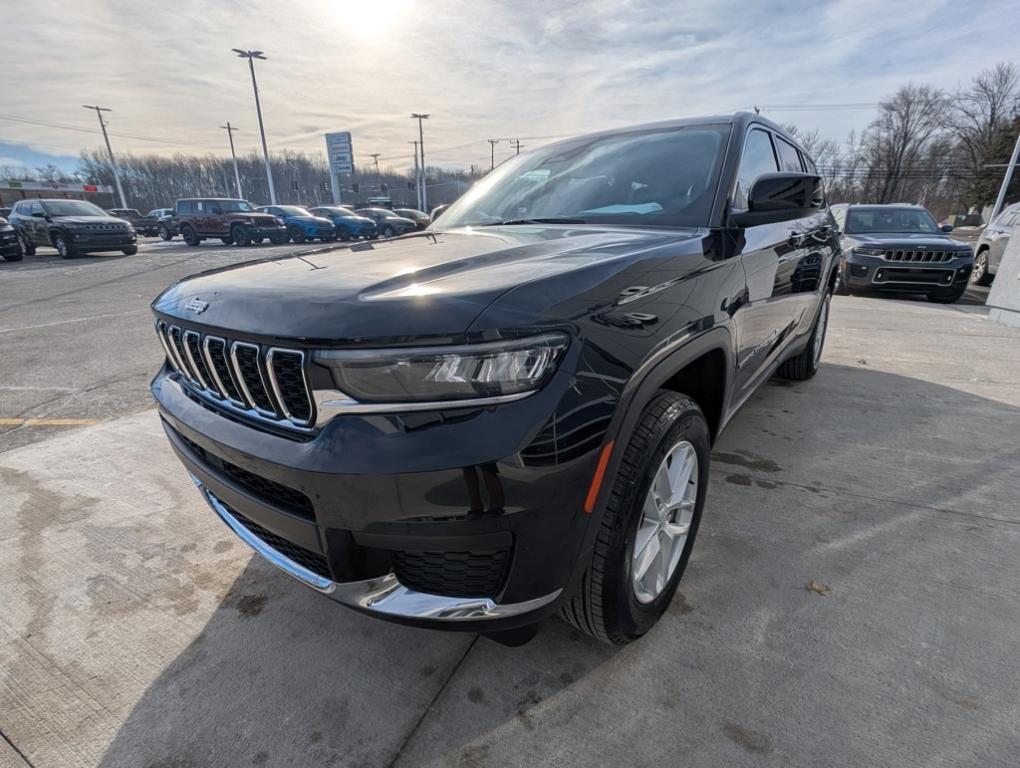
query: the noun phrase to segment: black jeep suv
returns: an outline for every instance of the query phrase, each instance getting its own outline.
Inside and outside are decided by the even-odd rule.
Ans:
[[[855,205],[839,204],[831,208],[841,234],[842,259],[839,268],[836,291],[841,294],[865,291],[891,292],[901,294],[924,294],[928,300],[939,303],[953,303],[965,293],[974,263],[972,247],[947,237],[952,225],[939,226],[926,208],[914,205]]]
[[[167,363],[151,382],[167,437],[212,509],[240,538],[290,575],[338,602],[382,618],[418,625],[485,632],[510,643],[527,638],[538,620],[556,611],[596,638],[622,644],[646,632],[667,607],[691,553],[708,486],[710,446],[739,407],[773,372],[801,380],[815,375],[823,347],[839,242],[812,161],[783,129],[752,114],[651,124],[569,140],[514,157],[480,182],[428,230],[391,241],[356,244],[195,275],[169,288],[152,303]]]
[[[25,255],[33,255],[38,246],[50,246],[55,248],[62,257],[69,258],[85,253],[118,250],[127,255],[134,255],[137,251],[137,237],[133,228],[128,222],[110,215],[102,209],[88,201],[65,199],[28,199],[15,202],[10,217],[10,222],[16,231]]]

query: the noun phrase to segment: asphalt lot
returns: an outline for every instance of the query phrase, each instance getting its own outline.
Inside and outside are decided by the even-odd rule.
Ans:
[[[714,765],[1013,766],[1020,751],[1020,665],[1017,661],[1020,518],[1015,479],[1020,457],[1020,331],[991,324],[976,301],[955,305],[859,297],[834,298],[828,343],[819,376],[806,383],[773,382],[751,399],[716,445],[706,514],[689,569],[667,616],[645,639],[620,651],[595,644],[554,619],[529,646],[512,650],[473,636],[418,631],[365,618],[314,594],[250,554],[204,506],[162,435],[145,386],[160,357],[146,307],[155,294],[178,276],[266,254],[216,245],[196,250],[154,244],[135,256],[66,262],[46,256],[0,267],[0,345],[4,351],[0,417],[99,420],[95,425],[19,424],[0,436],[0,480],[5,501],[0,534],[0,766],[116,766],[178,768],[219,765],[472,766]]]

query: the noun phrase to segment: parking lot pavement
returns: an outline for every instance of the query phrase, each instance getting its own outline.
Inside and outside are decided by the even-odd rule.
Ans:
[[[0,454],[6,513],[0,519],[0,765],[25,758],[32,766],[117,766],[298,765],[409,766],[778,765],[1013,766],[1020,751],[1020,667],[1016,659],[1020,530],[1015,478],[1020,456],[1020,332],[992,324],[980,312],[910,301],[836,297],[823,368],[809,383],[774,382],[755,395],[715,446],[709,501],[689,570],[666,617],[646,638],[622,650],[597,645],[555,619],[525,648],[509,649],[475,636],[427,632],[391,625],[340,608],[252,556],[206,509],[168,447],[152,409],[72,430]]]
[[[70,428],[142,410],[152,405],[145,384],[157,369],[162,355],[151,326],[149,303],[165,287],[188,274],[250,260],[313,250],[318,246],[262,246],[242,248],[208,241],[192,249],[178,239],[170,242],[146,238],[135,256],[100,254],[64,260],[51,249],[42,249],[22,262],[0,264],[0,350],[4,353],[0,381],[0,452],[59,434]]]

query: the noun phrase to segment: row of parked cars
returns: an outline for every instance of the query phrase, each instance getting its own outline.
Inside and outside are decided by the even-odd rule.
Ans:
[[[155,209],[146,219],[156,218],[155,234],[168,241],[179,235],[190,245],[197,245],[205,239],[217,238],[226,244],[257,244],[268,240],[276,245],[287,242],[302,243],[315,240],[326,242],[337,240],[370,239],[395,236],[426,228],[430,222],[428,214],[412,209],[390,209],[378,207],[354,208],[342,205],[308,207],[297,205],[255,206],[246,200],[222,198],[195,198],[178,200],[173,209]]]
[[[273,243],[367,239],[395,236],[426,228],[430,222],[428,214],[412,209],[390,209],[378,207],[320,206],[311,208],[295,205],[256,206],[245,200],[221,198],[192,198],[178,200],[173,208],[155,209],[144,216],[137,209],[103,209],[88,201],[63,199],[29,199],[17,201],[11,209],[0,209],[0,235],[0,256],[6,261],[19,261],[26,255],[33,255],[38,246],[54,247],[65,259],[89,252],[120,251],[127,255],[136,254],[138,236],[160,236],[166,241],[180,235],[188,245],[195,246],[207,239],[216,238],[227,244],[249,245],[269,241]]]

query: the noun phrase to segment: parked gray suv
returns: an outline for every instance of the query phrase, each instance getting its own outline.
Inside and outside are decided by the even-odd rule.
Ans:
[[[975,249],[975,262],[973,272],[973,281],[978,285],[989,286],[998,270],[1006,247],[1015,228],[1020,222],[1020,202],[1007,207],[984,229],[977,242]]]

